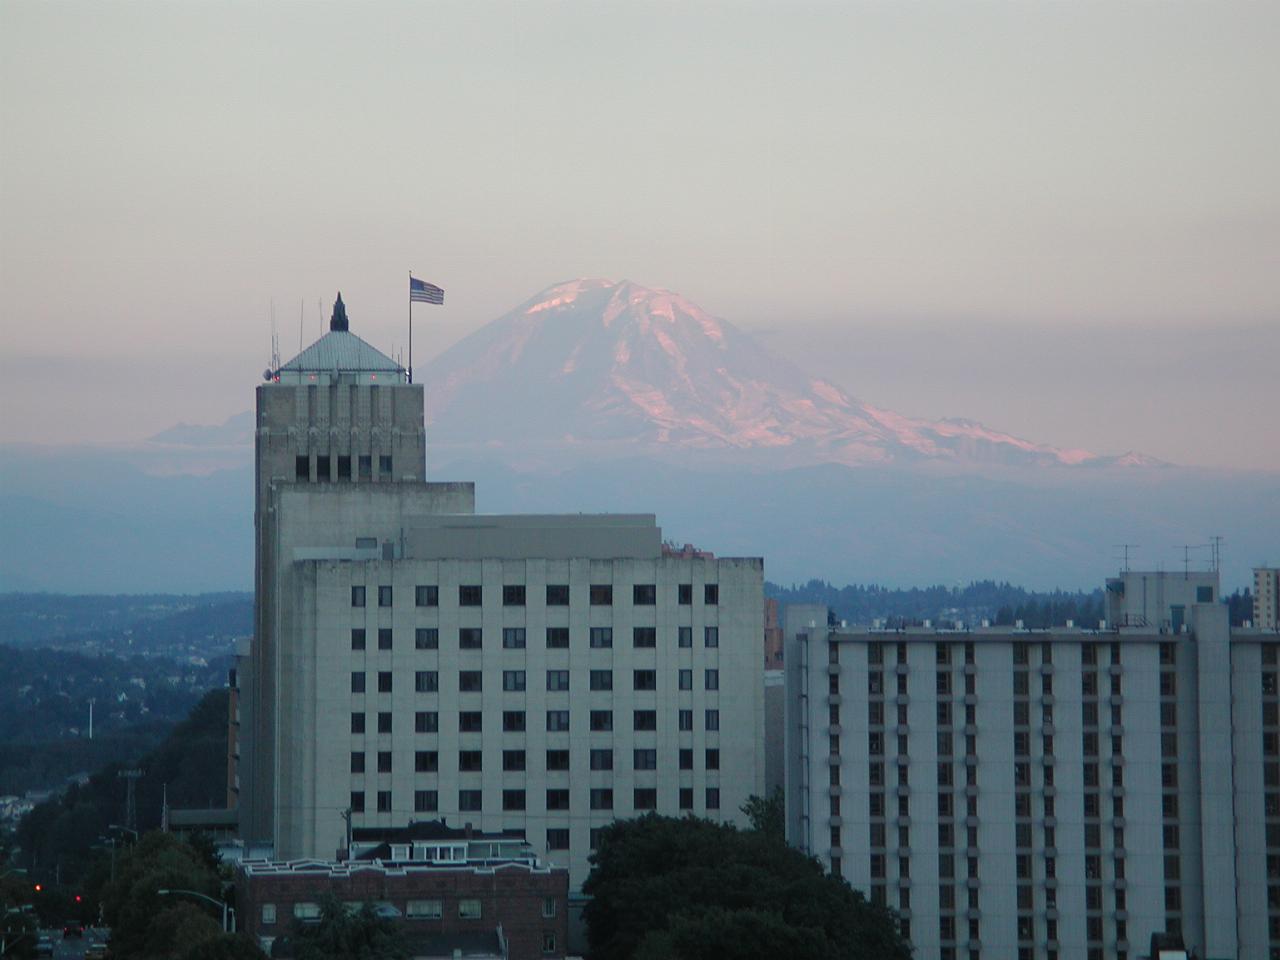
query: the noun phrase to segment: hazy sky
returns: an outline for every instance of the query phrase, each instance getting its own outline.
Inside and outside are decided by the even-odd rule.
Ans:
[[[355,331],[387,350],[404,345],[406,270],[446,287],[448,306],[417,309],[417,360],[548,285],[578,275],[621,277],[678,290],[873,402],[928,416],[971,416],[1044,442],[1118,452],[1132,447],[1176,462],[1280,468],[1280,363],[1280,3],[607,4],[603,3],[6,3],[0,6],[0,250],[4,335],[0,356],[0,440],[133,440],[180,420],[213,422],[245,409],[267,358],[272,298],[287,355],[297,343],[299,301],[304,302],[307,341],[318,332],[317,300],[343,289]]]

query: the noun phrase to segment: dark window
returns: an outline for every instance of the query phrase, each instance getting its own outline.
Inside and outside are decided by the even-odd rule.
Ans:
[[[526,770],[526,757],[525,750],[503,750],[503,771],[518,772]]]
[[[479,628],[461,628],[459,631],[459,645],[460,649],[480,649],[482,646],[482,630]]]
[[[1198,586],[1196,590],[1197,597],[1196,600],[1197,603],[1213,603],[1213,586]]]
[[[657,753],[655,749],[635,749],[633,752],[633,769],[638,770],[655,770],[657,765]]]
[[[704,628],[704,646],[708,648],[713,648],[718,647],[718,627],[713,627],[709,626]]]
[[[476,607],[482,605],[482,587],[479,585],[459,585],[459,606],[468,607]]]
[[[549,771],[566,771],[570,769],[570,752],[565,749],[546,750],[546,769]]]
[[[633,646],[637,648],[651,648],[656,647],[656,628],[650,627],[635,627],[633,630]]]
[[[378,812],[391,812],[392,808],[392,796],[391,791],[378,791],[376,798]]]
[[[415,604],[419,607],[434,607],[438,606],[438,586],[432,585],[420,585],[415,587]]]
[[[693,711],[690,709],[680,709],[678,712],[678,731],[693,731]]]
[[[706,808],[710,810],[720,809],[720,792],[719,788],[709,786],[706,790]]]
[[[607,584],[594,584],[589,586],[589,601],[591,605],[612,605],[612,586]]]
[[[509,670],[503,672],[503,690],[507,692],[519,692],[526,690],[526,672],[522,670]]]
[[[388,734],[392,733],[393,720],[391,712],[384,711],[377,714],[377,732],[380,734]]]
[[[415,733],[434,733],[438,732],[438,713],[434,711],[419,711],[415,713]]]
[[[709,709],[705,711],[705,729],[709,731],[719,731],[719,711],[715,709]]]
[[[459,770],[463,772],[476,772],[482,770],[482,751],[476,750],[470,751],[460,751],[458,755]]]
[[[608,710],[592,710],[589,714],[589,729],[596,732],[606,732],[613,730],[613,720],[612,711]]]
[[[710,748],[705,751],[705,766],[707,770],[718,770],[720,767],[720,753],[719,749],[714,748]]]
[[[606,788],[597,788],[590,791],[590,808],[594,810],[613,808],[613,793],[612,789]]]
[[[656,605],[656,585],[650,584],[637,584],[633,586],[633,605]]]
[[[386,477],[391,475],[393,471],[393,463],[391,455],[384,454],[379,456],[379,469],[380,475]]]
[[[679,809],[684,810],[688,810],[693,808],[693,788],[680,788],[679,791],[678,801]]]
[[[651,691],[656,690],[656,671],[652,670],[635,670],[633,673],[633,689],[639,691]]]
[[[503,645],[504,649],[524,649],[526,646],[526,633],[525,628],[521,627],[503,629]]]
[[[351,607],[364,607],[366,604],[366,594],[364,586],[353,586],[351,589]]]
[[[657,801],[657,791],[653,788],[635,788],[633,792],[633,808],[636,810],[651,810],[656,809]]]
[[[607,627],[594,627],[590,629],[589,639],[591,648],[608,648],[612,647],[612,629]]]
[[[377,765],[379,773],[388,773],[392,772],[392,755],[390,751],[379,751],[377,755]]]
[[[611,670],[591,670],[589,677],[589,689],[596,691],[608,691],[613,689],[613,676]]]
[[[639,731],[652,731],[656,730],[656,711],[652,710],[635,710],[633,717],[633,729]]]
[[[524,711],[503,711],[503,732],[524,732],[526,729],[526,719]]]
[[[351,713],[351,723],[350,728],[352,734],[361,734],[365,733],[365,720],[366,716],[363,712]]]
[[[351,649],[357,651],[366,650],[366,630],[359,628],[351,629]]]
[[[439,767],[437,751],[415,751],[415,772],[423,773],[428,772],[437,772]]]
[[[562,788],[555,788],[546,790],[546,810],[568,810],[570,807],[570,790]]]
[[[365,693],[365,672],[352,672],[351,677],[351,693]]]
[[[416,790],[414,803],[415,807],[415,812],[434,812],[438,810],[438,792],[434,790]]]
[[[438,673],[435,671],[415,671],[415,692],[424,693],[433,693],[438,692]]]
[[[591,770],[613,770],[613,751],[610,749],[592,749],[589,756]]]
[[[517,811],[524,810],[526,805],[525,796],[525,791],[521,789],[508,789],[503,790],[502,801],[502,809],[505,811]]]
[[[569,629],[565,627],[549,627],[546,631],[546,644],[547,648],[569,648]]]
[[[692,627],[678,627],[678,646],[684,648],[692,647]]]
[[[526,589],[524,585],[504,585],[503,590],[503,606],[525,606],[526,602]]]
[[[482,732],[482,713],[479,711],[461,711],[459,714],[459,731],[464,733],[471,732]]]
[[[317,468],[317,480],[323,482],[329,482],[331,478],[331,458],[328,456],[317,456],[316,466]]]
[[[392,692],[392,673],[389,671],[380,671],[378,674],[378,691],[381,693],[388,693]]]
[[[303,455],[299,455],[295,457],[295,478],[296,482],[306,482],[310,480],[310,471],[309,456]]]
[[[369,455],[358,455],[358,462],[359,478],[363,480],[368,480],[372,478],[372,457]]]
[[[718,669],[706,669],[704,672],[704,689],[711,691],[719,690],[719,682]]]
[[[570,847],[570,831],[565,828],[548,828],[546,832],[546,845],[548,850],[568,850]]]
[[[678,587],[678,603],[681,605],[692,605],[692,584],[680,584]]]
[[[570,728],[568,710],[552,710],[547,712],[547,730],[551,732],[567,732]]]
[[[693,770],[693,750],[688,748],[681,748],[679,751],[679,769],[684,770]]]
[[[568,606],[570,602],[570,590],[569,585],[548,584],[546,587],[546,606]]]
[[[692,669],[680,669],[678,672],[678,689],[683,690],[692,690]]]
[[[391,586],[378,586],[378,603],[379,607],[391,607],[393,604],[393,592]]]
[[[718,605],[718,584],[704,584],[704,604],[709,605]]]
[[[459,790],[459,810],[469,812],[479,812],[482,808],[482,790]]]
[[[365,795],[363,791],[352,791],[350,797],[350,807],[353,813],[361,813],[365,811]]]
[[[380,628],[378,631],[378,650],[391,650],[393,647],[393,631],[389,628]]]
[[[365,773],[365,752],[353,752],[350,754],[350,773]]]
[[[431,650],[438,649],[438,628],[416,628],[415,633],[415,648],[419,650]]]
[[[546,677],[546,689],[552,692],[569,690],[570,680],[569,670],[548,670]]]

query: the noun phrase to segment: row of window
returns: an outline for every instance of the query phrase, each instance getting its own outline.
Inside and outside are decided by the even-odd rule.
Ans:
[[[656,810],[658,805],[658,789],[648,787],[638,787],[633,790],[632,809],[638,811]],[[602,811],[615,809],[614,789],[610,788],[594,788],[589,791],[589,810]],[[483,808],[483,791],[476,789],[459,790],[457,809],[461,812],[481,812]],[[527,807],[527,795],[524,789],[506,789],[502,791],[501,809],[508,812],[526,811]],[[439,792],[435,790],[414,790],[414,812],[439,812]],[[566,789],[547,789],[546,794],[546,811],[570,811],[570,791]],[[381,813],[391,813],[394,809],[392,790],[381,790],[374,793],[375,811]],[[704,805],[706,810],[718,810],[720,806],[720,787],[707,787],[704,791]],[[681,810],[693,810],[694,788],[678,788],[677,807]],[[353,813],[363,813],[367,811],[365,791],[352,791],[350,795],[350,808]]]
[[[478,607],[483,605],[483,587],[479,585],[458,585],[458,607]],[[547,584],[545,590],[545,606],[570,606],[570,586],[566,584]],[[593,606],[612,606],[614,601],[613,584],[591,584],[588,589],[589,604]],[[636,606],[654,606],[657,602],[657,586],[653,584],[635,584],[632,588],[632,604]],[[527,605],[526,585],[519,584],[502,586],[502,602],[504,606],[522,607]],[[439,585],[416,585],[415,590],[415,605],[419,607],[435,607],[439,605]],[[389,584],[376,587],[379,607],[393,607],[393,588]],[[365,585],[351,586],[351,607],[366,607],[367,589]],[[703,601],[705,605],[718,606],[718,583],[703,584]],[[693,584],[678,584],[677,589],[677,602],[681,605],[691,605],[693,601]]]
[[[439,692],[439,672],[433,669],[414,672],[414,690],[420,693]],[[457,673],[459,692],[476,693],[483,691],[483,671],[464,670]],[[506,692],[524,692],[527,688],[527,672],[523,670],[507,670],[502,672],[502,689]],[[657,670],[637,669],[632,671],[633,691],[657,691]],[[570,690],[570,671],[562,669],[546,670],[546,691],[563,692]],[[589,670],[589,689],[593,691],[612,691],[614,687],[614,672],[610,670]],[[715,668],[707,668],[703,670],[704,678],[703,690],[719,691],[719,671]],[[677,674],[678,690],[689,691],[693,690],[693,669],[680,669]],[[393,675],[391,671],[377,672],[378,692],[388,693],[393,691]],[[366,674],[362,672],[352,672],[352,693],[365,693],[367,688]]]
[[[434,773],[439,771],[439,751],[418,750],[414,754],[414,772],[419,773]],[[651,748],[637,748],[632,751],[633,769],[639,771],[657,770],[658,750]],[[471,750],[458,752],[458,770],[462,772],[480,772],[483,768],[483,750]],[[526,750],[502,750],[502,770],[510,772],[521,772],[527,769]],[[591,770],[604,771],[614,770],[614,749],[590,749],[589,764]],[[570,751],[561,749],[546,751],[545,768],[549,771],[568,771],[570,767]],[[375,756],[377,773],[393,773],[393,751],[376,751]],[[350,772],[357,774],[367,772],[366,751],[352,751],[350,755]],[[720,752],[718,748],[707,748],[704,752],[704,769],[709,770],[720,770]],[[678,764],[681,770],[693,770],[694,750],[682,747],[679,751]]]
[[[407,919],[424,920],[438,920],[444,917],[444,901],[440,899],[418,899],[405,901],[403,914]],[[457,901],[457,916],[461,919],[481,919],[483,914],[482,900],[474,898],[462,898]],[[292,916],[297,920],[310,921],[321,919],[322,911],[318,902],[294,902],[292,909]],[[274,925],[278,918],[277,903],[263,903],[259,911],[262,925]],[[551,919],[557,916],[557,902],[555,897],[545,897],[542,903],[541,916],[545,919]],[[352,912],[358,912],[364,904],[360,902],[348,902],[344,905]],[[377,906],[395,906],[386,901],[379,901]]]
[[[482,627],[466,627],[458,630],[458,648],[464,650],[484,649],[484,635]],[[439,632],[437,628],[419,627],[414,631],[414,645],[417,650],[439,650]],[[527,630],[522,627],[502,628],[502,648],[507,649],[527,649]],[[570,645],[570,632],[568,627],[550,627],[546,629],[545,641],[547,649],[567,649]],[[633,648],[657,648],[657,629],[653,627],[635,627],[632,632]],[[609,627],[594,627],[589,630],[589,647],[594,648],[613,648],[613,629]],[[377,633],[377,649],[386,651],[394,649],[394,633],[392,628],[378,628]],[[350,637],[352,651],[363,651],[367,649],[368,635],[364,628],[352,628]],[[719,648],[718,626],[703,627],[704,648]],[[692,627],[678,627],[677,632],[677,647],[688,648],[693,646]]]
[[[342,481],[349,481],[353,479],[352,470],[352,457],[348,455],[340,455],[333,457],[326,455],[318,455],[315,459],[316,468],[314,478],[317,482]],[[295,482],[308,482],[313,479],[309,455],[296,455],[295,460]],[[373,463],[371,455],[358,455],[356,459],[358,479],[368,481],[373,479]],[[379,455],[378,462],[380,478],[389,479],[393,473],[393,461],[391,455]]]
[[[547,710],[546,715],[546,731],[551,732],[570,732],[570,710]],[[589,729],[593,732],[608,732],[614,729],[613,710],[590,710],[589,715]],[[415,716],[415,733],[439,733],[439,715],[437,711],[416,711]],[[483,714],[479,711],[460,711],[458,725],[459,732],[470,733],[483,732]],[[642,732],[657,730],[657,710],[634,710],[632,730]],[[521,733],[527,729],[524,711],[504,711],[504,731]],[[677,712],[677,730],[684,732],[694,730],[694,710],[682,709]],[[376,713],[378,734],[389,734],[393,732],[393,713],[384,711]],[[365,734],[367,730],[366,712],[352,712],[350,730],[352,734]],[[716,731],[720,730],[718,709],[705,709],[703,730]]]

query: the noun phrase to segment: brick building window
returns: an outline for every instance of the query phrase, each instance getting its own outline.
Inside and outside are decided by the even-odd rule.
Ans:
[[[478,899],[461,899],[458,903],[458,916],[462,919],[480,919],[482,915],[482,901]]]

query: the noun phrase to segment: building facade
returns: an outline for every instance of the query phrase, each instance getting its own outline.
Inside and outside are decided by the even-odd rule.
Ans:
[[[1259,567],[1254,569],[1253,608],[1253,626],[1257,629],[1275,631],[1280,629],[1280,568]]]
[[[1252,630],[1230,632],[1214,574],[1125,574],[1107,583],[1108,622],[1086,628],[869,631],[829,626],[826,607],[791,607],[786,612],[788,838],[873,898],[899,911],[903,928],[921,958],[1126,959],[1144,955],[1152,933],[1174,931],[1202,957],[1280,957],[1280,834],[1280,770],[1276,694],[1277,637]]]
[[[349,331],[337,308],[331,332],[258,387],[256,632],[250,653],[238,663],[241,831],[247,848],[272,850],[274,859],[331,858],[348,844],[348,829],[398,826],[435,817],[489,831],[518,830],[551,862],[568,865],[575,890],[585,878],[596,831],[614,819],[652,812],[736,821],[747,797],[764,791],[762,561],[667,549],[652,515],[495,516],[475,514],[472,484],[426,482],[421,386]]]

